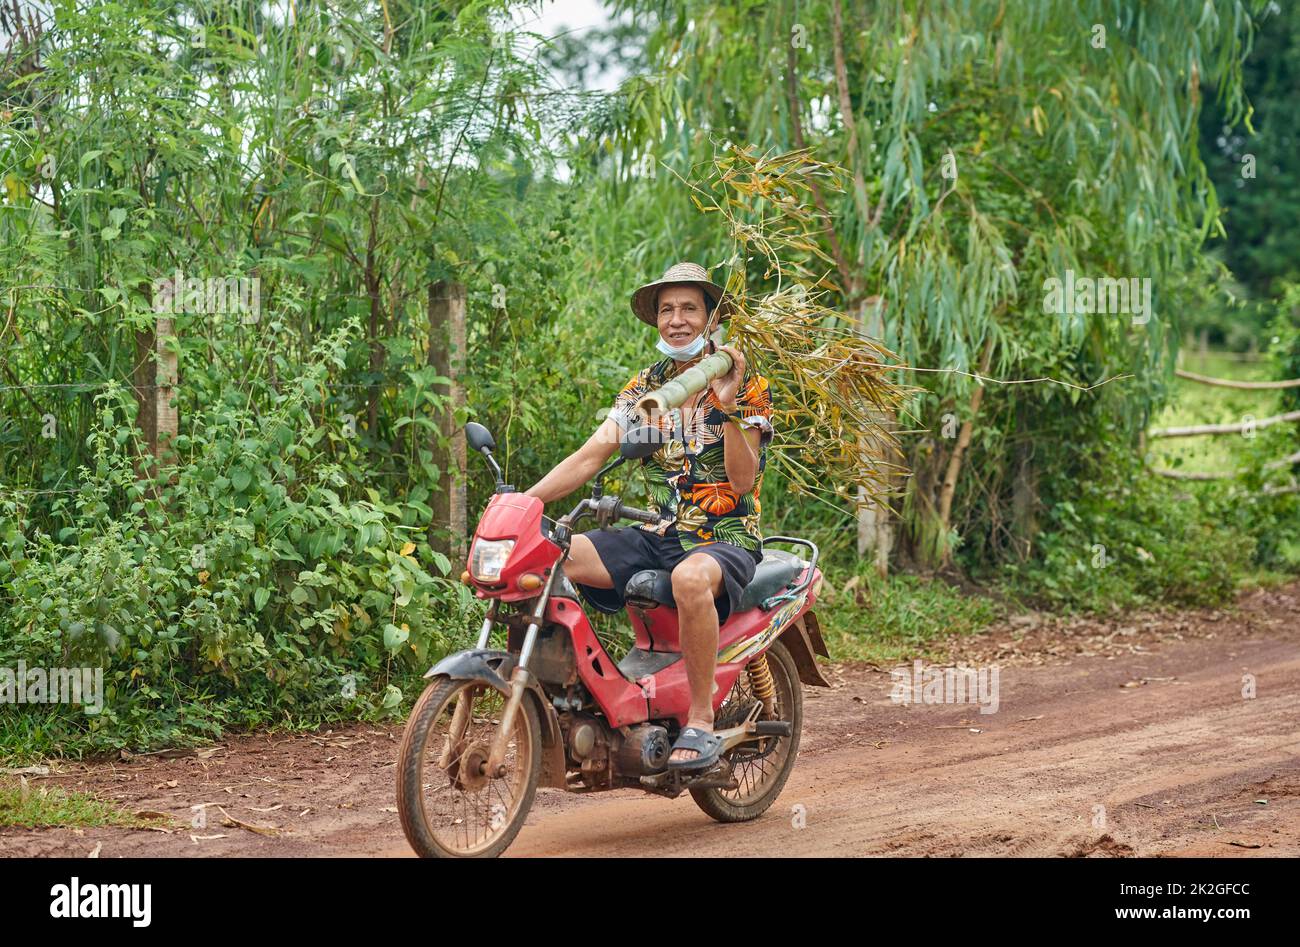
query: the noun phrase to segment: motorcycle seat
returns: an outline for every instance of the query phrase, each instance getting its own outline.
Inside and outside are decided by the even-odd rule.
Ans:
[[[763,600],[780,592],[801,575],[808,563],[792,553],[778,550],[768,550],[756,567],[754,576],[745,588],[737,611],[745,611],[759,606]],[[633,574],[625,588],[625,598],[634,603],[656,603],[675,608],[670,571],[661,569],[646,569]]]

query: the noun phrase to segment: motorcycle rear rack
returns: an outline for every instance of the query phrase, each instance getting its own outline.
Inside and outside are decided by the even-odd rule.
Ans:
[[[810,549],[812,554],[804,579],[796,586],[786,591],[763,600],[761,607],[765,610],[769,610],[777,604],[782,602],[795,600],[812,584],[819,555],[819,550],[816,544],[808,540],[795,537],[783,536],[772,536],[763,538],[764,548],[769,543],[777,542],[804,546]]]

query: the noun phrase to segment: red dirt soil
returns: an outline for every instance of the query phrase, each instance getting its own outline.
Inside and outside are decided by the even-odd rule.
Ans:
[[[805,688],[805,729],[799,759],[783,793],[768,813],[752,823],[726,826],[711,822],[686,795],[671,801],[629,790],[578,797],[543,789],[510,855],[920,855],[1201,856],[1300,855],[1300,583],[1245,595],[1235,608],[1069,621],[1024,617],[947,645],[953,662],[1001,668],[999,712],[982,715],[976,705],[893,703],[888,669],[831,664],[832,689]],[[28,776],[30,785],[80,790],[136,811],[157,812],[173,817],[168,828],[0,829],[0,856],[256,856],[411,855],[395,815],[395,760],[402,727],[363,724],[320,733],[237,736],[212,749],[91,763],[53,762],[49,777]],[[1244,676],[1253,675],[1256,697],[1243,697]]]

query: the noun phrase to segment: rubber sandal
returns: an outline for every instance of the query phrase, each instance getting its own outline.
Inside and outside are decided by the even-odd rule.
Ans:
[[[693,750],[698,754],[693,758],[675,761],[670,758],[667,764],[668,769],[693,770],[710,768],[717,763],[723,742],[723,738],[716,734],[689,727],[682,730],[671,750]]]

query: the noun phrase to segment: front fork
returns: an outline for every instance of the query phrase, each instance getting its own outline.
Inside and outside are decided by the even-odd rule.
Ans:
[[[466,690],[466,696],[457,702],[439,763],[440,769],[449,770],[453,761],[459,760],[464,750],[464,738],[471,721],[473,698],[476,688],[471,687]],[[491,603],[482,625],[476,647],[481,650],[486,647],[498,609],[499,601],[494,599]]]
[[[560,577],[563,557],[553,568],[548,582],[539,596],[533,613],[522,642],[519,658],[511,676],[511,690],[501,718],[501,723],[490,749],[487,765],[487,773],[493,778],[499,778],[505,775],[504,759],[508,750],[509,735],[526,691],[533,681],[527,666],[553,590]],[[479,648],[485,647],[495,613],[495,603],[489,613],[480,635]]]

